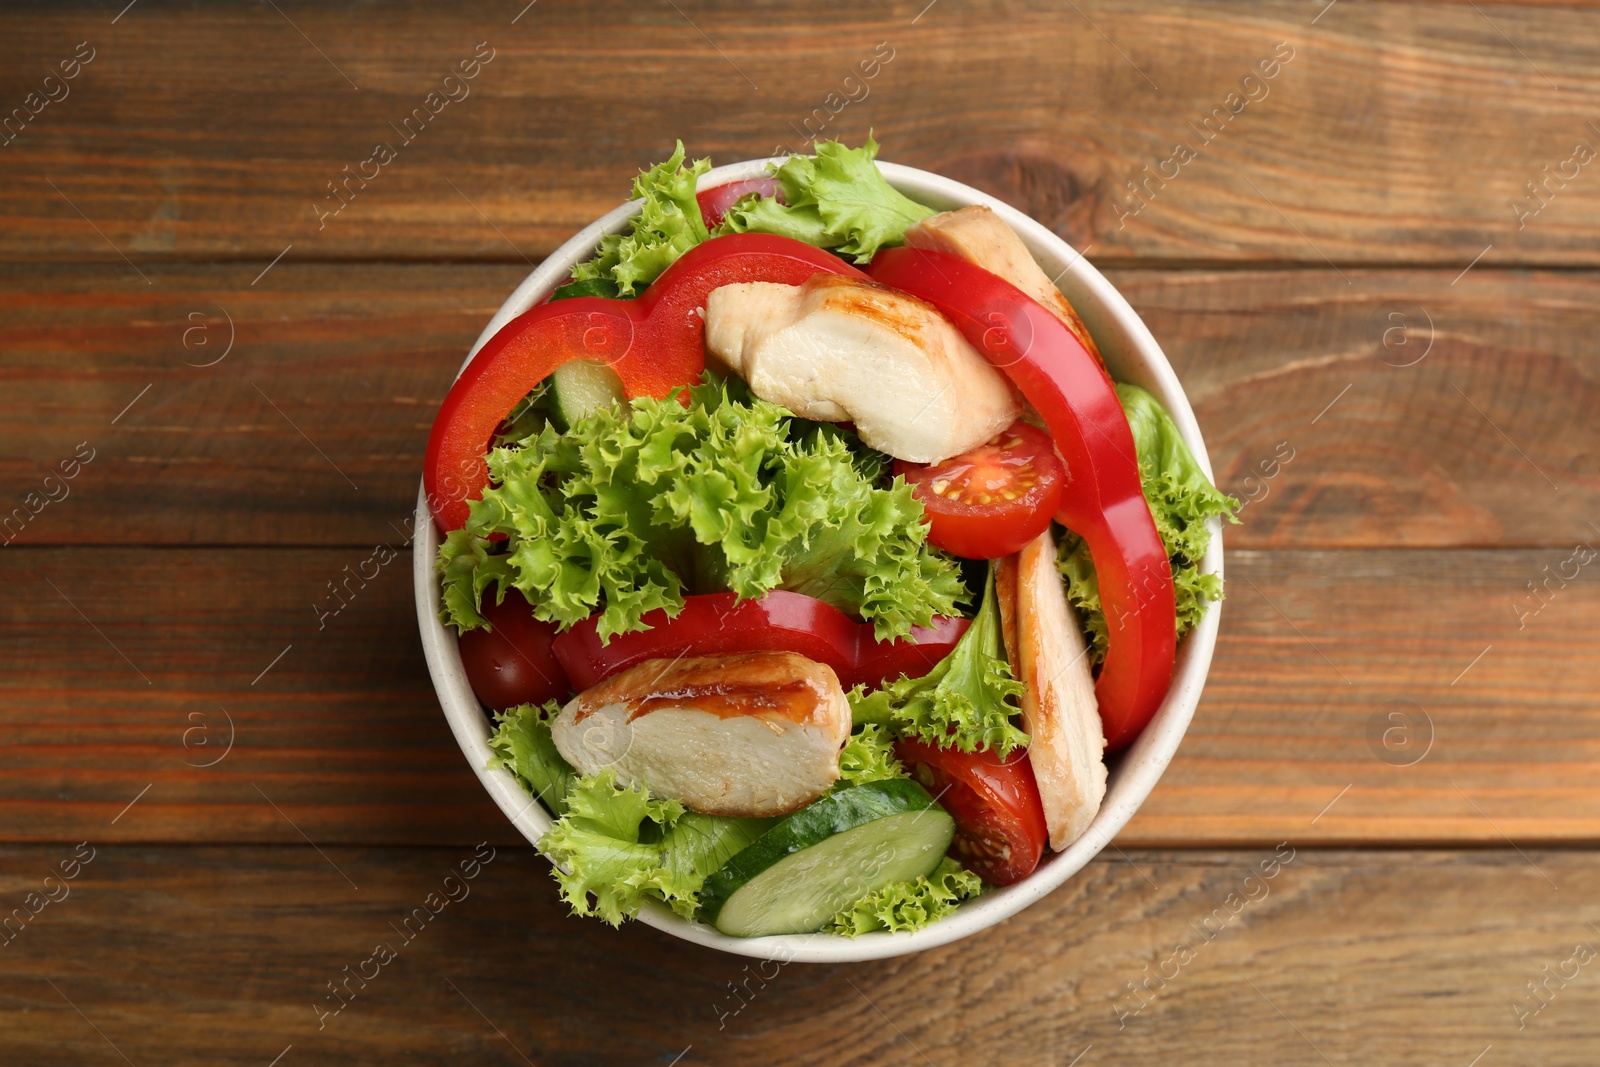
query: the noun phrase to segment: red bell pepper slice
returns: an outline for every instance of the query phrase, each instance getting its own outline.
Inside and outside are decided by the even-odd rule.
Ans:
[[[834,255],[794,239],[766,234],[733,234],[707,240],[682,255],[636,301],[586,297],[541,304],[512,320],[489,340],[466,367],[442,403],[431,432],[424,465],[425,497],[441,531],[464,527],[470,500],[479,498],[489,479],[484,457],[495,430],[524,396],[559,366],[576,359],[608,364],[620,376],[626,396],[662,398],[674,388],[695,382],[704,368],[702,309],[709,291],[736,282],[766,281],[797,285],[819,272],[865,276]]]
[[[860,683],[874,689],[903,676],[921,677],[952,652],[971,624],[971,620],[964,617],[938,616],[929,627],[914,627],[907,637],[888,642],[876,640],[871,624],[858,624],[857,661],[853,674],[841,675],[841,681],[847,688]]]
[[[1159,709],[1170,684],[1175,651],[1176,619],[1170,562],[1143,495],[1131,431],[1108,376],[1070,329],[1033,299],[988,271],[953,256],[908,248],[880,251],[869,269],[873,279],[932,303],[963,332],[967,339],[1013,382],[1044,419],[1067,466],[1067,482],[1057,519],[1086,540],[1093,559],[1109,632],[1108,653],[1095,685],[1108,751],[1127,747]]]
[[[755,651],[791,651],[832,667],[845,688],[858,684],[877,686],[906,674],[919,677],[950,652],[966,630],[970,620],[954,617],[936,619],[932,626],[914,629],[909,637],[890,642],[875,641],[871,624],[859,623],[828,603],[799,593],[775,590],[759,598],[739,600],[733,592],[688,596],[681,611],[671,618],[661,609],[645,613],[642,619],[651,629],[615,635],[604,645],[597,636],[597,617],[581,622],[556,638],[552,648],[573,687],[580,692],[621,671],[649,659]]]

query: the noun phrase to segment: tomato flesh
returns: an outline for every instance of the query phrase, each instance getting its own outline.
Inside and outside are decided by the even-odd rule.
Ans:
[[[1047,527],[1060,504],[1066,473],[1048,434],[1020,420],[985,445],[930,466],[896,460],[895,473],[903,475],[925,507],[931,526],[929,541],[937,547],[967,558],[993,560],[1019,551]]]
[[[1025,749],[1018,749],[1004,760],[989,750],[966,754],[957,750],[943,750],[920,741],[904,739],[894,745],[898,757],[914,778],[927,788],[956,822],[957,832],[949,853],[987,883],[1003,886],[1022,880],[1035,870],[1049,836],[1036,780]]]
[[[703,190],[697,193],[697,199],[704,222],[708,230],[714,230],[722,223],[725,213],[742,198],[753,193],[762,196],[773,197],[782,202],[781,188],[775,178],[765,177],[728,183]]]
[[[572,690],[568,678],[552,649],[557,626],[535,619],[532,608],[521,595],[513,592],[499,605],[485,602],[480,611],[493,628],[468,630],[460,635],[459,648],[467,678],[479,700],[493,712],[525,703],[543,703],[549,700],[565,700]]]

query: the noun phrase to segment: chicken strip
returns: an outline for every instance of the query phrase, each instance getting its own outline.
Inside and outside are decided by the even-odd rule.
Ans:
[[[1016,658],[1019,678],[1027,688],[1020,701],[1030,741],[1029,757],[1042,799],[1051,846],[1060,852],[1088,828],[1099,808],[1106,792],[1107,772],[1103,757],[1104,740],[1085,637],[1056,568],[1056,548],[1048,529],[1015,556],[1002,562],[998,589],[1014,585],[1016,592]]]
[[[596,685],[572,700],[552,723],[552,738],[563,757],[584,775],[612,767],[622,785],[642,784],[653,796],[678,800],[692,810],[710,814],[756,817],[778,815],[800,809],[826,791],[839,776],[838,756],[851,730],[851,711],[833,669],[794,653],[765,651],[718,656],[647,660]]]
[[[905,242],[912,247],[948,254],[976,265],[1005,280],[1035,300],[1062,321],[1097,360],[1103,362],[1094,340],[1069,302],[1033,258],[1018,235],[987,206],[973,205],[954,211],[937,214],[922,220],[906,232]]]
[[[978,447],[1011,424],[1020,414],[1020,404],[1008,383],[958,331],[932,307],[912,297],[863,280],[820,273],[799,286],[760,282],[730,284],[712,291],[707,297],[705,339],[708,353],[746,381],[758,397],[780,405],[805,418],[832,422],[851,421],[866,444],[897,458],[918,463],[935,463]]]

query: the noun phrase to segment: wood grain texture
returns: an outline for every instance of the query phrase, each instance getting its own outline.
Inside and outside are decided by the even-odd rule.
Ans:
[[[1600,181],[1575,150],[1600,142],[1600,11],[1569,3],[1095,2],[992,0],[859,4],[398,3],[73,3],[11,5],[0,22],[0,316],[0,798],[0,1061],[8,1065],[414,1063],[919,1064],[1583,1065],[1600,1050],[1600,867],[1598,562],[1575,563],[1574,545],[1600,539],[1600,372],[1593,337],[1600,277]],[[951,175],[1017,204],[1102,265],[1163,343],[1195,406],[1222,486],[1250,500],[1229,540],[1229,597],[1209,686],[1176,761],[1114,847],[1036,907],[969,940],[908,959],[853,966],[757,966],[639,928],[618,931],[568,917],[540,860],[487,800],[441,718],[416,637],[406,533],[427,426],[472,338],[534,261],[621,199],[636,168],[666,156],[674,136],[721,163],[801,145],[820,119],[853,144],[875,128],[889,158]],[[463,99],[417,113],[457,62],[492,52]],[[336,1016],[329,984],[360,970],[381,942],[397,953]],[[481,840],[499,849],[456,903],[435,898]],[[1230,116],[1228,97],[1280,41],[1294,54]],[[93,49],[64,99],[38,106],[44,74]],[[95,850],[64,898],[44,880],[80,842]],[[398,147],[374,178],[346,180],[382,141]],[[329,586],[396,553],[341,602]]]
[[[474,337],[525,272],[525,265],[397,264],[310,265],[285,263],[254,288],[239,264],[175,264],[152,271],[153,286],[127,282],[109,265],[0,270],[0,366],[9,417],[0,429],[0,532],[18,544],[366,544],[389,538],[412,507],[432,415]],[[1162,342],[1195,407],[1222,486],[1247,501],[1244,525],[1228,531],[1231,547],[1565,545],[1599,535],[1600,514],[1600,363],[1591,340],[1600,276],[1584,273],[1515,274],[1478,268],[1455,283],[1438,271],[1332,271],[1113,271],[1110,275]],[[48,505],[45,478],[82,445],[96,457]]]
[[[1243,547],[1568,545],[1600,536],[1600,429],[1592,415],[1600,406],[1600,361],[1590,340],[1600,280],[1588,274],[1484,272],[1481,267],[1460,277],[1421,271],[1112,271],[1110,276],[1162,343],[1199,419],[1220,485],[1246,503],[1242,526],[1229,529],[1229,545]]]
[[[416,634],[407,552],[382,567],[365,587],[351,580],[346,607],[323,619],[340,604],[328,587],[360,573],[372,550],[9,550],[0,564],[11,588],[4,607],[3,764],[1,827],[8,838],[77,839],[84,829],[146,840],[242,840],[399,843],[450,842],[510,831],[468,769],[439,711]]]
[[[1593,1065],[1600,1047],[1600,863],[1600,593],[1573,546],[1600,538],[1600,450],[1594,315],[1600,296],[1600,181],[1573,148],[1600,145],[1600,10],[1587,3],[1186,3],[1158,0],[643,5],[512,0],[485,5],[75,3],[11,5],[0,40],[0,120],[38,110],[0,149],[0,953],[0,1061],[7,1065],[590,1064],[1266,1064]],[[666,155],[675,136],[721,163],[801,145],[816,122],[853,143],[875,129],[890,159],[949,174],[1020,206],[1103,266],[1164,345],[1205,429],[1219,484],[1248,500],[1244,525],[1229,531],[1229,596],[1210,682],[1178,757],[1114,847],[1033,909],[954,946],[871,965],[762,967],[655,933],[566,918],[547,868],[487,799],[442,720],[416,637],[406,532],[428,427],[469,342],[533,263],[622,197],[636,169]],[[489,50],[466,99],[417,113],[456,63]],[[1294,52],[1254,101],[1217,111],[1280,41]],[[37,107],[46,72],[92,49],[65,98]],[[95,849],[64,897],[44,879],[76,850]],[[346,180],[382,141],[398,148],[375,178]],[[396,554],[340,603],[330,585]],[[480,840],[499,849],[474,879],[458,880]],[[380,941],[398,958],[358,980]],[[1152,179],[1182,141],[1196,157]]]
[[[122,284],[113,268],[44,267],[7,271],[0,286],[0,364],[8,416],[0,433],[0,483],[7,489],[0,537],[23,543],[369,544],[397,536],[395,526],[413,509],[423,450],[436,409],[475,336],[527,269],[498,266],[282,265],[257,287],[250,286],[252,271],[231,264],[158,269],[151,286]],[[65,487],[43,481],[83,444],[94,457]]]
[[[1230,555],[1223,630],[1204,698],[1180,753],[1123,837],[1141,844],[1296,839],[1321,842],[1471,842],[1504,846],[1509,840],[1600,841],[1600,716],[1596,715],[1593,635],[1600,618],[1600,590],[1586,567],[1573,582],[1552,581],[1535,599],[1526,586],[1560,570],[1569,550],[1483,551],[1239,551]]]
[[[114,1063],[263,1067],[281,1054],[281,1065],[368,1062],[572,1065],[601,1063],[800,1064],[1102,1064],[1174,1060],[1188,1065],[1467,1064],[1491,1045],[1494,1062],[1588,1067],[1600,1042],[1600,962],[1572,963],[1575,947],[1600,941],[1590,915],[1600,876],[1591,859],[1574,853],[1321,853],[1288,843],[1283,849],[1218,853],[1135,852],[1097,861],[1050,897],[995,929],[912,958],[857,965],[763,964],[714,953],[637,926],[618,931],[563,915],[543,861],[524,850],[500,849],[407,943],[399,926],[472,850],[330,849],[325,858],[306,847],[161,848],[101,845],[62,901],[50,905],[0,952],[0,1056],[25,1067]],[[0,899],[13,908],[70,846],[0,849]],[[364,969],[340,1015],[327,984]],[[1517,1015],[1540,1004],[1525,987],[1563,969],[1574,978],[1550,981],[1538,1014]],[[381,968],[362,965],[382,942],[398,957]]]
[[[1600,182],[1570,161],[1576,142],[1597,143],[1600,55],[1593,11],[1577,6],[1423,4],[1257,5],[1139,2],[1073,8],[1039,2],[848,4],[695,4],[692,12],[653,5],[541,3],[518,19],[519,0],[464,9],[297,3],[209,8],[149,0],[116,21],[98,4],[39,5],[0,34],[4,108],[15,108],[83,40],[97,51],[62,101],[47,105],[6,147],[0,254],[19,260],[97,258],[128,271],[174,257],[236,258],[257,270],[292,244],[292,258],[537,257],[617,201],[636,169],[664,156],[678,135],[696,152],[729,162],[805,142],[805,125],[856,141],[876,128],[889,158],[947,173],[1005,197],[1103,258],[1465,265],[1492,244],[1484,263],[1594,264],[1600,260]],[[400,125],[482,41],[495,57],[407,142]],[[1241,81],[1283,41],[1295,56],[1241,105]],[[329,189],[371,157],[376,143],[395,145],[397,158],[337,197]],[[1531,221],[1512,206],[1549,173],[1558,173]],[[876,54],[893,57],[863,83],[858,69]],[[1180,143],[1196,154],[1158,176]],[[1200,127],[1219,108],[1220,133]]]
[[[0,553],[0,656],[11,667],[0,678],[0,833],[9,840],[208,841],[435,844],[517,839],[473,779],[443,721],[418,648],[406,553],[390,563],[319,631],[315,605],[333,606],[326,586],[369,555],[350,549],[28,549]],[[1552,584],[1537,615],[1523,583],[1560,570],[1563,550],[1233,552],[1222,634],[1207,690],[1177,759],[1121,839],[1123,845],[1320,843],[1593,842],[1600,839],[1600,713],[1593,702],[1600,666],[1591,653],[1600,604],[1592,563],[1564,588]],[[214,767],[227,736],[229,715],[236,744]]]

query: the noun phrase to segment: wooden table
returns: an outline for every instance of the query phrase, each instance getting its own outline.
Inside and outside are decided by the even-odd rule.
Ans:
[[[1600,1059],[1600,782],[1599,564],[1600,242],[1600,13],[1551,3],[1329,3],[713,3],[263,4],[12,4],[0,23],[0,109],[18,108],[0,148],[0,484],[15,524],[0,535],[0,904],[0,1060],[8,1064],[1051,1064],[1592,1064]],[[634,170],[667,154],[675,137],[723,162],[802,143],[807,125],[855,143],[875,128],[888,158],[951,174],[1019,205],[1086,252],[1145,317],[1190,392],[1223,486],[1251,500],[1229,540],[1229,596],[1210,684],[1177,760],[1117,845],[1049,899],[981,936],[909,959],[763,970],[637,927],[619,932],[564,916],[541,861],[488,802],[445,728],[420,655],[404,531],[431,417],[471,339],[532,263],[621,197]],[[460,900],[403,942],[399,922],[474,852],[489,859]],[[379,941],[402,947],[335,1017],[328,983],[360,968]],[[335,615],[328,590],[381,545],[401,551]],[[404,127],[434,91],[454,98]],[[374,144],[399,146],[372,178]],[[442,81],[477,52],[475,78]]]

